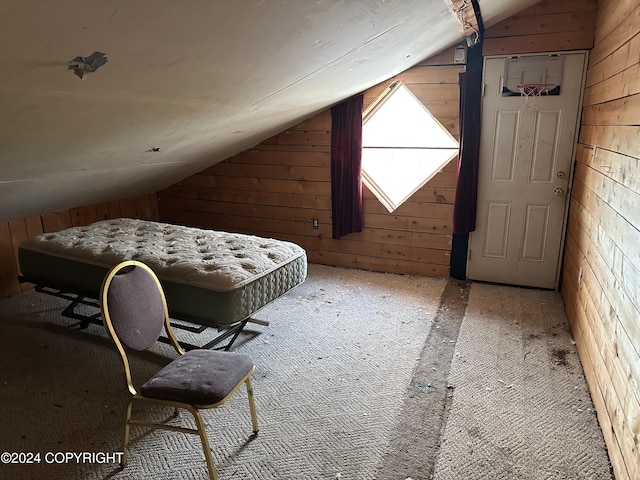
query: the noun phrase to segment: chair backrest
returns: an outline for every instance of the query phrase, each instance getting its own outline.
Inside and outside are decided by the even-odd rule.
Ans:
[[[115,266],[107,275],[103,283],[101,294],[101,306],[106,328],[123,344],[130,348],[140,351],[148,348],[158,340],[167,319],[167,310],[165,297],[157,277],[150,268],[141,262],[133,261],[125,261]]]
[[[128,388],[131,394],[136,395],[137,391],[133,383],[127,354],[123,345],[139,351],[144,350],[157,341],[164,325],[169,340],[179,354],[185,354],[184,350],[180,345],[171,327],[165,296],[157,276],[148,266],[141,262],[131,260],[123,262],[110,269],[103,282],[100,294],[100,306],[105,327],[120,353],[123,362]]]

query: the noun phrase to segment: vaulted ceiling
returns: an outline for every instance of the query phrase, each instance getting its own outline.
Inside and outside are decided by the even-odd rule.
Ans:
[[[450,0],[182,0],[6,0],[0,3],[0,222],[96,202],[154,192],[245,149],[357,92],[364,90],[463,40],[465,35]],[[489,26],[533,4],[537,0],[479,0],[484,24]],[[82,77],[68,67],[76,57],[87,57],[96,52],[104,53],[108,61]]]

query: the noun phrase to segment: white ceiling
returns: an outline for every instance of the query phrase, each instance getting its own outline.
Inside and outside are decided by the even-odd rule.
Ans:
[[[4,0],[0,5],[0,222],[96,202],[154,192],[247,148],[353,94],[360,92],[463,40],[462,29],[447,0],[181,0]],[[484,21],[487,26],[527,7],[538,0],[480,0]],[[82,80],[67,67],[76,56],[88,56],[95,51],[104,52],[109,62]]]

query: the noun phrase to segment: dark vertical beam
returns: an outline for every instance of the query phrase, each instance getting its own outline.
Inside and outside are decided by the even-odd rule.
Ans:
[[[469,233],[454,233],[452,237],[452,249],[450,263],[450,276],[457,279],[466,279],[466,273],[469,237]],[[484,28],[479,5],[477,0],[470,0],[475,13],[478,31],[477,39],[476,43],[470,46],[467,51],[466,71],[478,70],[482,71],[483,65],[482,47],[484,32]]]

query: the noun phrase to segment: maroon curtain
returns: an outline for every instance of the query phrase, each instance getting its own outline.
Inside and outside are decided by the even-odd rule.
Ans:
[[[460,143],[456,191],[453,218],[453,233],[468,233],[476,229],[477,191],[480,137],[481,110],[482,70],[473,70],[459,74],[460,98],[460,109],[459,113],[460,129]]]
[[[359,94],[331,108],[332,125],[331,144],[331,175],[333,239],[338,239],[345,234],[362,231],[362,193],[361,170],[362,142],[362,117],[363,95]]]

